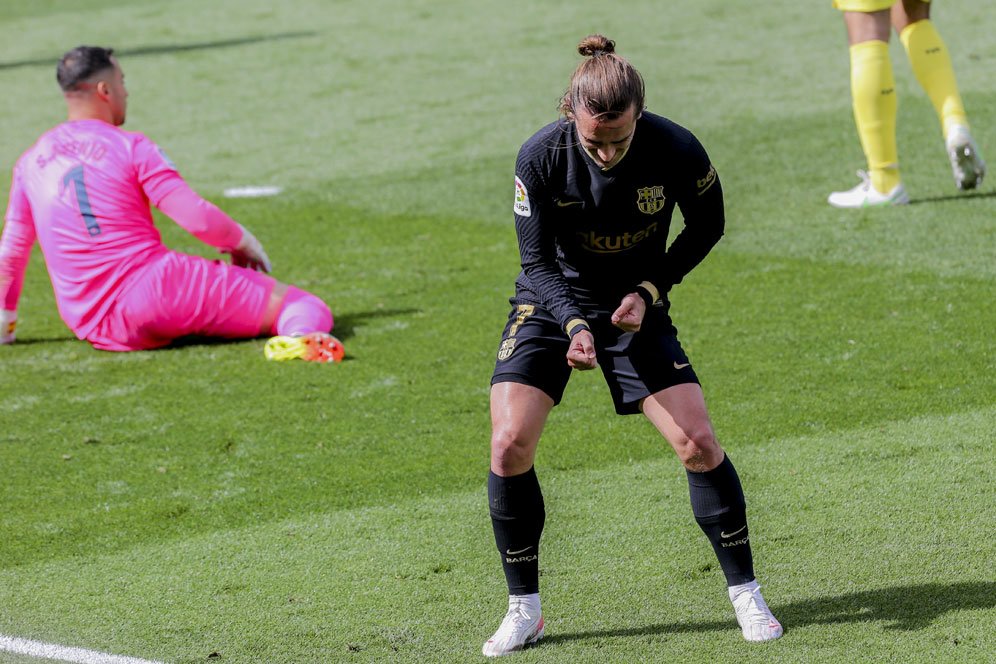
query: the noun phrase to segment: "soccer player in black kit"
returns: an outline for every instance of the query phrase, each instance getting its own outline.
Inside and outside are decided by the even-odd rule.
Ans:
[[[509,610],[495,634],[482,646],[485,656],[504,656],[539,640],[545,632],[539,597],[538,563],[545,508],[532,460],[548,413],[561,399],[572,369],[587,370],[600,366],[619,414],[643,413],[670,443],[687,471],[693,515],[714,548],[726,578],[735,614],[747,641],[764,641],[781,637],[782,628],[762,598],[753,570],[743,491],[735,469],[715,437],[698,379],[679,343],[668,313],[667,292],[703,259],[722,236],[725,222],[721,184],[704,149],[689,131],[664,118],[644,111],[644,80],[628,61],[614,53],[614,42],[599,34],[584,38],[577,49],[585,58],[575,71],[560,108],[563,118],[541,129],[520,148],[516,164],[514,212],[522,265],[511,312],[499,346],[491,393],[492,435],[488,492],[491,519],[509,590]],[[668,229],[676,205],[685,225],[668,248]]]

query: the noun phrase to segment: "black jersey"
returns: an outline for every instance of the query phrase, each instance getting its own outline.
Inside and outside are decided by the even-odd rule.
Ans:
[[[615,310],[623,297],[642,284],[665,299],[667,291],[697,265],[721,238],[725,223],[722,191],[718,176],[701,144],[688,130],[662,117],[644,111],[637,123],[629,150],[615,166],[605,171],[581,147],[574,123],[563,119],[541,129],[522,146],[517,157],[514,207],[522,270],[516,281],[516,299],[543,305],[564,325],[591,312]],[[669,248],[667,242],[674,206],[680,209],[685,225]]]

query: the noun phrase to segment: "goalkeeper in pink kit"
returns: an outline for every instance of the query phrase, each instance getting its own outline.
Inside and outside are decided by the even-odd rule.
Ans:
[[[158,146],[142,134],[119,129],[125,120],[127,93],[121,68],[109,49],[81,46],[66,53],[57,67],[57,78],[67,101],[68,120],[45,133],[21,157],[15,165],[0,249],[0,344],[15,340],[16,312],[31,248],[37,238],[44,255],[61,317],[77,337],[99,349],[117,351],[154,349],[186,336],[248,338],[271,334],[264,351],[270,359],[341,360],[342,344],[329,333],[334,322],[329,308],[319,297],[269,277],[270,262],[260,243],[249,231],[191,190]],[[150,203],[205,243],[231,255],[233,264],[170,251],[162,242],[151,215]]]

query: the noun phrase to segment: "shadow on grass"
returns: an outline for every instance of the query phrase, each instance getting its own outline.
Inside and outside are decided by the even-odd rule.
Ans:
[[[392,309],[383,308],[367,311],[355,312],[339,315],[335,315],[335,325],[332,333],[341,340],[345,340],[354,336],[356,326],[373,319],[395,317],[404,315],[421,313],[421,309],[415,308],[406,308]]]
[[[339,339],[344,341],[354,336],[355,326],[372,319],[393,317],[411,314],[420,313],[421,309],[413,308],[390,309],[385,308],[373,310],[336,315],[333,333]],[[202,337],[192,336],[178,339],[169,345],[159,349],[153,349],[153,352],[161,350],[167,350],[193,346],[207,346],[243,343],[253,339],[241,338],[230,339],[214,337]],[[262,339],[267,338],[263,336],[257,338]]]
[[[996,190],[985,192],[968,192],[943,196],[916,198],[911,198],[909,205],[945,202],[971,200],[985,198],[996,198]]]
[[[167,54],[191,51],[232,47],[271,41],[307,37],[317,35],[315,31],[300,31],[229,39],[207,42],[201,42],[186,44],[165,44],[131,48],[115,49],[115,57],[126,57]],[[37,66],[50,66],[54,69],[62,55],[61,53],[51,57],[8,62],[0,62],[0,70]],[[73,47],[67,45],[67,50]]]
[[[832,597],[780,604],[776,601],[771,604],[772,610],[789,632],[793,627],[868,622],[885,622],[884,629],[909,631],[923,629],[944,614],[954,611],[981,609],[991,609],[996,606],[996,582],[965,582],[948,584],[937,583],[897,587],[846,594]],[[681,622],[551,635],[543,639],[538,645],[567,641],[619,637],[731,630],[737,628],[731,612],[730,621]]]
[[[13,345],[17,347],[62,343],[81,343],[79,340],[71,336],[45,337],[30,337],[26,338],[18,336],[16,341]]]
[[[141,351],[125,351],[129,352],[156,352],[190,346],[203,346],[241,343],[249,340],[245,338],[237,338],[231,339],[212,337],[200,337],[192,336],[179,338],[167,346]],[[81,341],[74,337],[66,336],[62,337],[35,337],[23,338],[19,337],[15,343],[16,347],[62,343],[74,345],[78,344],[82,347],[93,348],[85,341]],[[98,351],[100,352],[117,353],[119,351]]]
[[[333,332],[341,341],[355,336],[355,326],[372,319],[393,317],[420,313],[422,309],[414,308],[408,308],[390,309],[385,308],[376,310],[348,313],[335,317],[335,325]],[[160,348],[134,352],[153,352],[166,351],[195,346],[208,346],[237,344],[253,340],[249,338],[229,338],[194,336],[178,338],[168,345]],[[19,346],[24,346],[71,342],[83,343],[72,337],[60,337],[19,339],[15,342]],[[257,337],[262,339],[267,337]]]
[[[230,338],[199,336],[186,336],[174,340],[168,345],[144,351],[128,351],[131,352],[156,352],[173,350],[181,348],[196,346],[208,346],[238,344],[253,340],[253,338]],[[257,337],[261,339],[266,337]]]

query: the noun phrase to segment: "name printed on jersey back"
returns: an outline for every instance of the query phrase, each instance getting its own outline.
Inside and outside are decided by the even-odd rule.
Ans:
[[[101,141],[67,140],[53,143],[51,153],[47,157],[40,153],[36,159],[37,166],[42,169],[60,156],[67,156],[91,163],[100,161],[107,152],[107,147]]]

